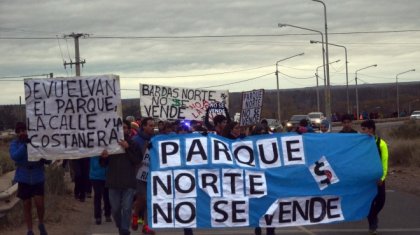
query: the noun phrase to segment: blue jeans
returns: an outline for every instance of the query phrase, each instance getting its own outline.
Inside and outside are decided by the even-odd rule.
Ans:
[[[112,215],[114,219],[115,223],[119,230],[119,234],[130,234],[129,228],[131,219],[131,215],[133,199],[135,193],[135,189],[125,189],[109,188],[109,198],[111,206]]]

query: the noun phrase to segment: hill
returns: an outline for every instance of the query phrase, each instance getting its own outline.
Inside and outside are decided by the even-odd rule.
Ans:
[[[382,84],[367,84],[358,86],[359,100],[359,109],[361,114],[364,110],[369,113],[376,112],[382,117],[391,117],[396,115],[397,106],[396,101],[396,85],[393,83],[386,83]],[[281,114],[282,120],[287,120],[292,114],[304,114],[317,110],[316,87],[309,87],[308,88],[292,89],[280,89]],[[405,111],[407,114],[414,110],[420,110],[420,82],[407,82],[405,83],[399,83],[400,105],[400,111]],[[0,111],[1,115],[0,122],[0,130],[13,128],[16,120],[23,120],[25,115],[25,107],[17,105],[0,105]],[[343,114],[347,112],[346,90],[346,86],[331,86],[331,108],[333,113]],[[277,118],[277,94],[275,89],[271,90],[265,90],[262,115],[265,118]],[[140,116],[139,107],[139,99],[123,99],[123,116],[131,115],[136,116]],[[241,102],[241,92],[234,92],[229,94],[229,111],[233,117],[236,112],[240,112]],[[356,113],[355,85],[349,86],[349,100],[351,113]],[[321,111],[325,113],[324,96],[323,90],[320,86],[320,105]]]

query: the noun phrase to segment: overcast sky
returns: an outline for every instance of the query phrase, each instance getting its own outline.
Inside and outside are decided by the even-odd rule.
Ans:
[[[140,83],[198,88],[223,85],[215,88],[237,92],[255,89],[276,89],[275,68],[276,61],[304,52],[306,54],[279,63],[280,89],[315,86],[316,82],[314,75],[317,67],[323,65],[321,44],[309,44],[310,40],[321,40],[320,34],[291,27],[279,28],[278,23],[289,24],[324,32],[324,13],[322,4],[308,0],[194,0],[171,0],[161,1],[127,0],[123,1],[93,0],[87,1],[71,0],[38,1],[24,0],[1,0],[0,8],[0,104],[17,104],[24,91],[21,76],[38,75],[53,73],[55,77],[75,76],[74,68],[64,68],[63,61],[74,61],[74,39],[62,37],[73,32],[89,34],[87,38],[80,38],[80,56],[87,61],[82,70],[82,75],[116,74],[121,77],[122,98],[139,98],[138,91],[125,89],[138,89]],[[327,8],[329,42],[347,47],[348,55],[349,84],[354,85],[354,71],[377,63],[377,68],[371,68],[358,72],[359,83],[395,83],[396,74],[412,69],[418,70],[399,76],[399,82],[420,81],[420,23],[418,16],[420,1],[416,0],[325,0]],[[329,46],[329,61],[341,60],[330,65],[331,85],[346,85],[344,48]],[[322,67],[319,71],[322,78]]]

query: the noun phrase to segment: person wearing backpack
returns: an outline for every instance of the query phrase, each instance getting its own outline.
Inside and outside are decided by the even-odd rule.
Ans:
[[[377,194],[372,202],[369,214],[368,213],[369,230],[370,234],[377,234],[378,222],[378,215],[382,209],[385,203],[386,194],[385,189],[385,180],[387,175],[388,167],[388,150],[387,143],[382,139],[376,135],[376,128],[374,120],[366,120],[361,123],[361,133],[368,134],[374,137],[381,160],[383,171],[382,177],[378,180],[377,187]]]

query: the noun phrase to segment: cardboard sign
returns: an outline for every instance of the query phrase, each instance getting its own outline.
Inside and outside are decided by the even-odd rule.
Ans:
[[[104,75],[100,76],[63,78],[39,79],[24,79],[28,135],[30,142],[28,146],[28,156],[30,161],[35,161],[41,158],[54,160],[59,159],[75,159],[85,157],[98,156],[105,148],[111,154],[124,152],[117,142],[123,138],[119,77],[114,75]]]
[[[173,119],[203,120],[206,111],[209,106],[218,103],[227,107],[229,102],[228,97],[228,91],[224,90],[222,91],[186,88],[155,85],[144,84],[140,84],[140,107],[142,116],[157,118],[162,120]]]
[[[257,124],[260,123],[262,106],[263,104],[264,91],[265,90],[261,89],[242,93],[242,106],[240,118],[240,126],[244,126]]]

